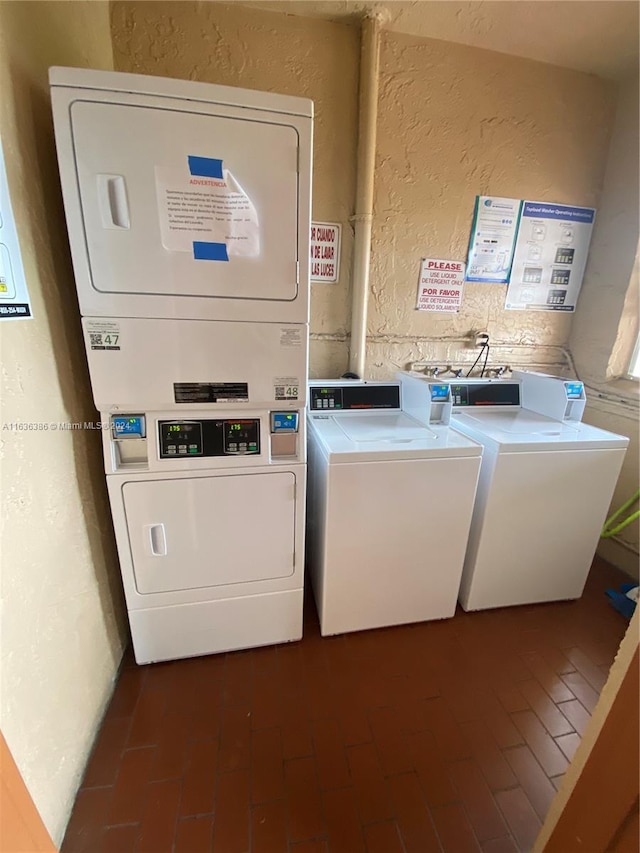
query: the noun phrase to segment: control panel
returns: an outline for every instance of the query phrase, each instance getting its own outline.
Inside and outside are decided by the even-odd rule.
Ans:
[[[278,434],[282,433],[287,434],[298,432],[298,412],[271,412],[271,434]]]
[[[520,384],[501,380],[497,382],[486,382],[451,384],[451,394],[453,405],[465,407],[480,406],[520,406]]]
[[[430,394],[432,402],[448,402],[450,398],[450,386],[447,384],[430,384]]]
[[[310,408],[315,411],[324,410],[383,409],[400,408],[400,388],[398,384],[355,384],[340,386],[311,386],[310,391]]]
[[[159,452],[161,459],[170,459],[194,457],[202,457],[258,455],[260,451],[260,419],[219,419],[179,420],[158,422]]]
[[[565,382],[565,386],[566,394],[568,400],[579,400],[583,399],[584,395],[584,386],[582,382]]]

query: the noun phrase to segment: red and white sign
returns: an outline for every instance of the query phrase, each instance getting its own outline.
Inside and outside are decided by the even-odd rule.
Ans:
[[[463,262],[439,259],[422,259],[419,280],[417,302],[417,310],[444,313],[457,313],[461,307],[465,275],[465,266]]]
[[[333,223],[311,222],[311,281],[334,283],[338,281],[339,269],[341,234],[341,225]]]

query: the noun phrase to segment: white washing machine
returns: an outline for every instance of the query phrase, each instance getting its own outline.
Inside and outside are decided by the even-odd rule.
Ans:
[[[450,384],[453,401],[452,425],[484,446],[479,483],[460,591],[460,602],[466,611],[538,602],[574,599],[581,597],[628,444],[629,439],[580,423],[585,403],[584,384],[560,378],[521,373],[511,380],[463,380]],[[427,397],[428,379],[402,374],[403,386],[419,387],[424,384]],[[522,401],[537,409],[523,408]]]
[[[266,413],[250,409],[226,410],[219,414],[195,409],[184,416],[173,409],[163,412],[131,412],[110,416],[111,430],[104,434],[107,481],[135,655],[138,664],[296,640],[302,637],[305,472],[304,455],[304,425],[298,423],[298,413],[285,410]]]
[[[451,405],[448,385],[431,385],[429,404],[423,408],[427,423],[423,425],[402,409],[400,383],[314,381],[309,385],[308,434],[308,564],[323,636],[446,617],[454,615],[480,464],[481,446],[447,426]]]

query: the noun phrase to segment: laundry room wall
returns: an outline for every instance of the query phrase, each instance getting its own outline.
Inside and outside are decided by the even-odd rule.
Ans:
[[[639,466],[638,383],[624,378],[638,334],[640,297],[638,259],[640,206],[639,143],[639,88],[637,72],[621,82],[616,117],[590,255],[569,341],[578,374],[588,385],[588,404],[584,419],[593,425],[629,436],[630,443],[612,502],[611,511],[617,509],[637,491]],[[639,519],[614,536],[600,542],[599,553],[638,579]]]
[[[465,259],[475,195],[485,193],[588,205],[598,202],[615,108],[616,86],[595,76],[471,47],[383,31],[367,375],[387,378],[396,369],[421,358],[471,360],[476,354],[466,346],[465,336],[471,328],[491,333],[496,359],[513,363],[563,364],[572,317],[561,314],[504,311],[505,286],[469,284],[461,312],[457,316],[425,314],[414,309],[421,256]],[[117,70],[179,77],[271,90],[314,98],[316,108],[313,218],[342,223],[345,236],[339,283],[312,285],[311,328],[311,375],[337,376],[347,367],[350,314],[351,216],[354,202],[359,24],[354,18],[337,23],[224,3],[116,2],[112,4],[113,59]],[[297,4],[281,3],[282,10],[301,10]]]
[[[0,124],[11,193],[34,319],[0,322],[2,381],[0,449],[2,551],[0,673],[0,725],[27,786],[55,844],[60,843],[95,733],[110,694],[126,636],[117,564],[103,472],[99,431],[53,429],[59,424],[92,422],[97,419],[92,404],[58,179],[47,77],[50,64],[112,68],[108,5],[102,2],[1,2],[0,9]],[[35,429],[11,429],[10,424],[44,425]]]

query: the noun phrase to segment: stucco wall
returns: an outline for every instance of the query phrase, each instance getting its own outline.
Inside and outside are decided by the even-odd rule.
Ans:
[[[2,568],[1,685],[0,725],[29,790],[55,843],[59,843],[121,657],[124,633],[122,601],[102,466],[99,434],[81,431],[3,431],[0,436]],[[4,2],[0,3],[0,119],[9,180],[34,320],[0,323],[2,374],[2,424],[79,422],[96,420],[92,405],[55,160],[47,77],[48,65],[63,64],[109,68],[112,63],[106,2]]]

